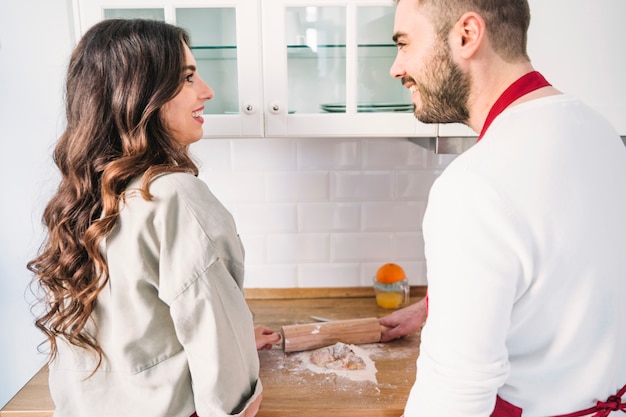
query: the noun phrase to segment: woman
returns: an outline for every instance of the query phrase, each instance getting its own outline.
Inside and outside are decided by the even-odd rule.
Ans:
[[[89,29],[72,53],[66,81],[67,127],[57,143],[53,157],[62,174],[59,187],[42,215],[49,234],[39,256],[27,264],[42,292],[43,312],[35,322],[50,342],[50,389],[56,407],[55,416],[192,416],[255,415],[262,399],[257,350],[277,342],[280,336],[261,326],[255,329],[242,292],[244,255],[231,215],[197,177],[198,169],[188,153],[188,145],[202,138],[203,103],[213,97],[213,90],[198,76],[185,31],[165,23],[143,20],[106,20]]]

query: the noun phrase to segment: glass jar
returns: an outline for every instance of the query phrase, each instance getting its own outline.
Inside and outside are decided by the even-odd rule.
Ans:
[[[384,284],[377,281],[374,276],[373,285],[378,306],[388,309],[394,309],[402,307],[408,303],[410,286],[408,280],[406,279],[389,284]]]

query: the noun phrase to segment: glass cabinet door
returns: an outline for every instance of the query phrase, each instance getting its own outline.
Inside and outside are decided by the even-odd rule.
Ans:
[[[196,60],[199,75],[214,90],[214,98],[205,103],[205,114],[239,114],[238,85],[237,50],[235,9],[231,7],[223,8],[176,8],[176,25],[185,28],[191,35],[191,50]]]
[[[286,33],[288,112],[292,114],[297,113],[318,113],[325,108],[336,108],[342,105],[345,109],[346,67],[346,8],[339,6],[327,6],[323,7],[308,6],[304,7],[286,7]]]
[[[191,38],[191,50],[196,60],[198,72],[203,79],[214,91],[214,98],[206,102],[204,114],[239,114],[236,27],[235,8],[231,7],[217,8],[174,8],[175,24],[187,30]],[[126,19],[138,18],[165,21],[165,8],[103,8],[103,15],[105,19],[119,18]]]
[[[259,13],[256,1],[242,0],[186,0],[184,7],[179,7],[178,2],[170,1],[155,8],[153,0],[135,0],[130,7],[126,0],[80,0],[80,20],[79,33],[83,33],[99,20],[113,18],[144,18],[169,22],[186,29],[191,36],[191,49],[197,64],[199,74],[214,91],[214,98],[205,103],[204,118],[204,137],[220,137],[263,136],[261,69],[260,64]]]
[[[103,19],[147,19],[152,20],[165,21],[165,10],[162,8],[103,8]]]
[[[396,54],[396,47],[392,40],[395,8],[393,0],[346,0],[339,2],[332,0],[299,0],[261,1],[264,57],[264,90],[266,102],[265,131],[268,136],[436,136],[437,125],[423,125],[414,118],[409,93],[398,80],[391,78],[389,71]]]
[[[397,48],[392,41],[393,22],[395,10],[395,6],[369,6],[357,8],[357,112],[413,112],[413,107],[408,90],[402,86],[400,81],[390,76],[390,68],[396,56]]]

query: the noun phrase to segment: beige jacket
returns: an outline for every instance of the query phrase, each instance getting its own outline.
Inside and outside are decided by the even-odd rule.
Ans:
[[[188,417],[196,410],[200,417],[237,415],[262,392],[262,386],[258,379],[259,365],[254,336],[252,317],[243,296],[244,254],[232,217],[202,181],[190,174],[176,173],[159,176],[150,185],[153,201],[145,201],[138,192],[139,180],[131,184],[117,224],[104,246],[110,273],[109,283],[99,296],[91,330],[95,332],[105,354],[104,362],[94,375],[89,377],[94,368],[95,355],[59,340],[59,355],[50,368],[50,389],[56,408],[55,417],[101,416]]]

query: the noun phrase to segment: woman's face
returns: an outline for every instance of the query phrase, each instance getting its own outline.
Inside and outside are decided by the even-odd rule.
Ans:
[[[176,141],[180,144],[185,146],[197,141],[202,137],[203,133],[202,126],[204,122],[202,115],[204,108],[204,102],[212,98],[214,94],[212,90],[202,79],[197,72],[196,62],[188,46],[184,44],[185,54],[184,81],[182,89],[176,96],[164,105],[161,111],[161,116]]]

